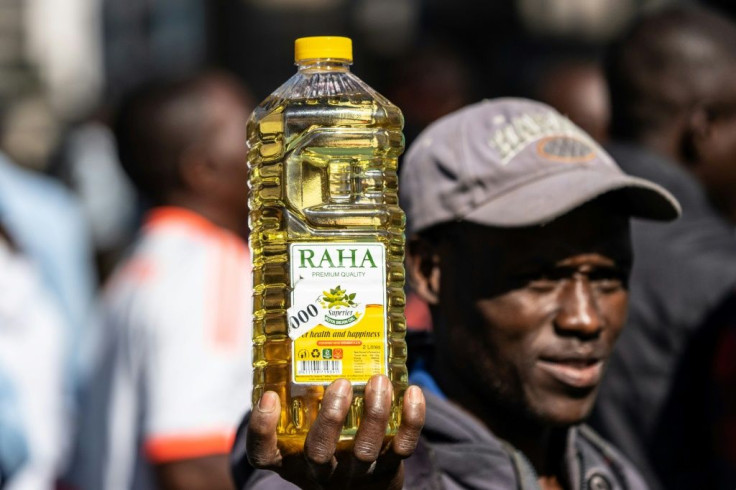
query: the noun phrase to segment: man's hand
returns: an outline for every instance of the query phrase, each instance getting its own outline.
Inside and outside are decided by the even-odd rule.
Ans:
[[[306,438],[303,453],[295,454],[282,454],[277,445],[276,427],[280,414],[280,400],[275,392],[266,392],[253,410],[247,433],[247,451],[249,462],[256,468],[273,470],[283,478],[304,489],[401,489],[403,484],[403,460],[412,454],[417,444],[425,416],[425,401],[421,390],[413,385],[405,391],[401,424],[391,444],[382,450],[392,399],[392,385],[385,375],[374,375],[365,386],[363,417],[355,437],[353,451],[343,452],[336,449],[342,427],[352,401],[352,387],[349,381],[342,379],[336,380],[325,390],[320,411]]]

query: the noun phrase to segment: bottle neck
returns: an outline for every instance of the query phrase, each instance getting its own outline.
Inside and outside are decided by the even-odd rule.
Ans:
[[[345,72],[349,71],[351,62],[346,60],[330,59],[319,58],[315,59],[300,60],[296,63],[299,72]]]

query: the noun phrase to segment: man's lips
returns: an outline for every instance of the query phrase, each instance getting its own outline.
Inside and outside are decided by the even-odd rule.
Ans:
[[[593,388],[599,384],[603,371],[603,361],[597,358],[588,358],[573,357],[569,358],[542,358],[537,361],[538,367],[561,383],[576,388]]]

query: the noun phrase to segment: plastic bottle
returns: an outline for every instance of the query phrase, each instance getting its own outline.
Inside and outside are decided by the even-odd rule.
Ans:
[[[333,37],[298,38],[294,44],[297,73],[255,108],[248,125],[251,246],[253,252],[254,288],[253,342],[254,354],[254,404],[266,389],[279,393],[282,409],[278,432],[281,450],[298,451],[316,416],[325,386],[341,376],[353,382],[354,399],[341,436],[341,443],[350,445],[361,418],[364,386],[373,373],[388,374],[395,391],[387,438],[391,438],[399,424],[401,402],[407,383],[404,304],[404,235],[405,217],[398,205],[397,159],[404,147],[403,118],[399,109],[351,73],[352,44],[349,38]]]

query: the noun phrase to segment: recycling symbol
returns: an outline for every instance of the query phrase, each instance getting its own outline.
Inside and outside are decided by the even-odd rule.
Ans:
[[[320,351],[316,348],[312,350],[311,355],[315,359],[320,357]]]

